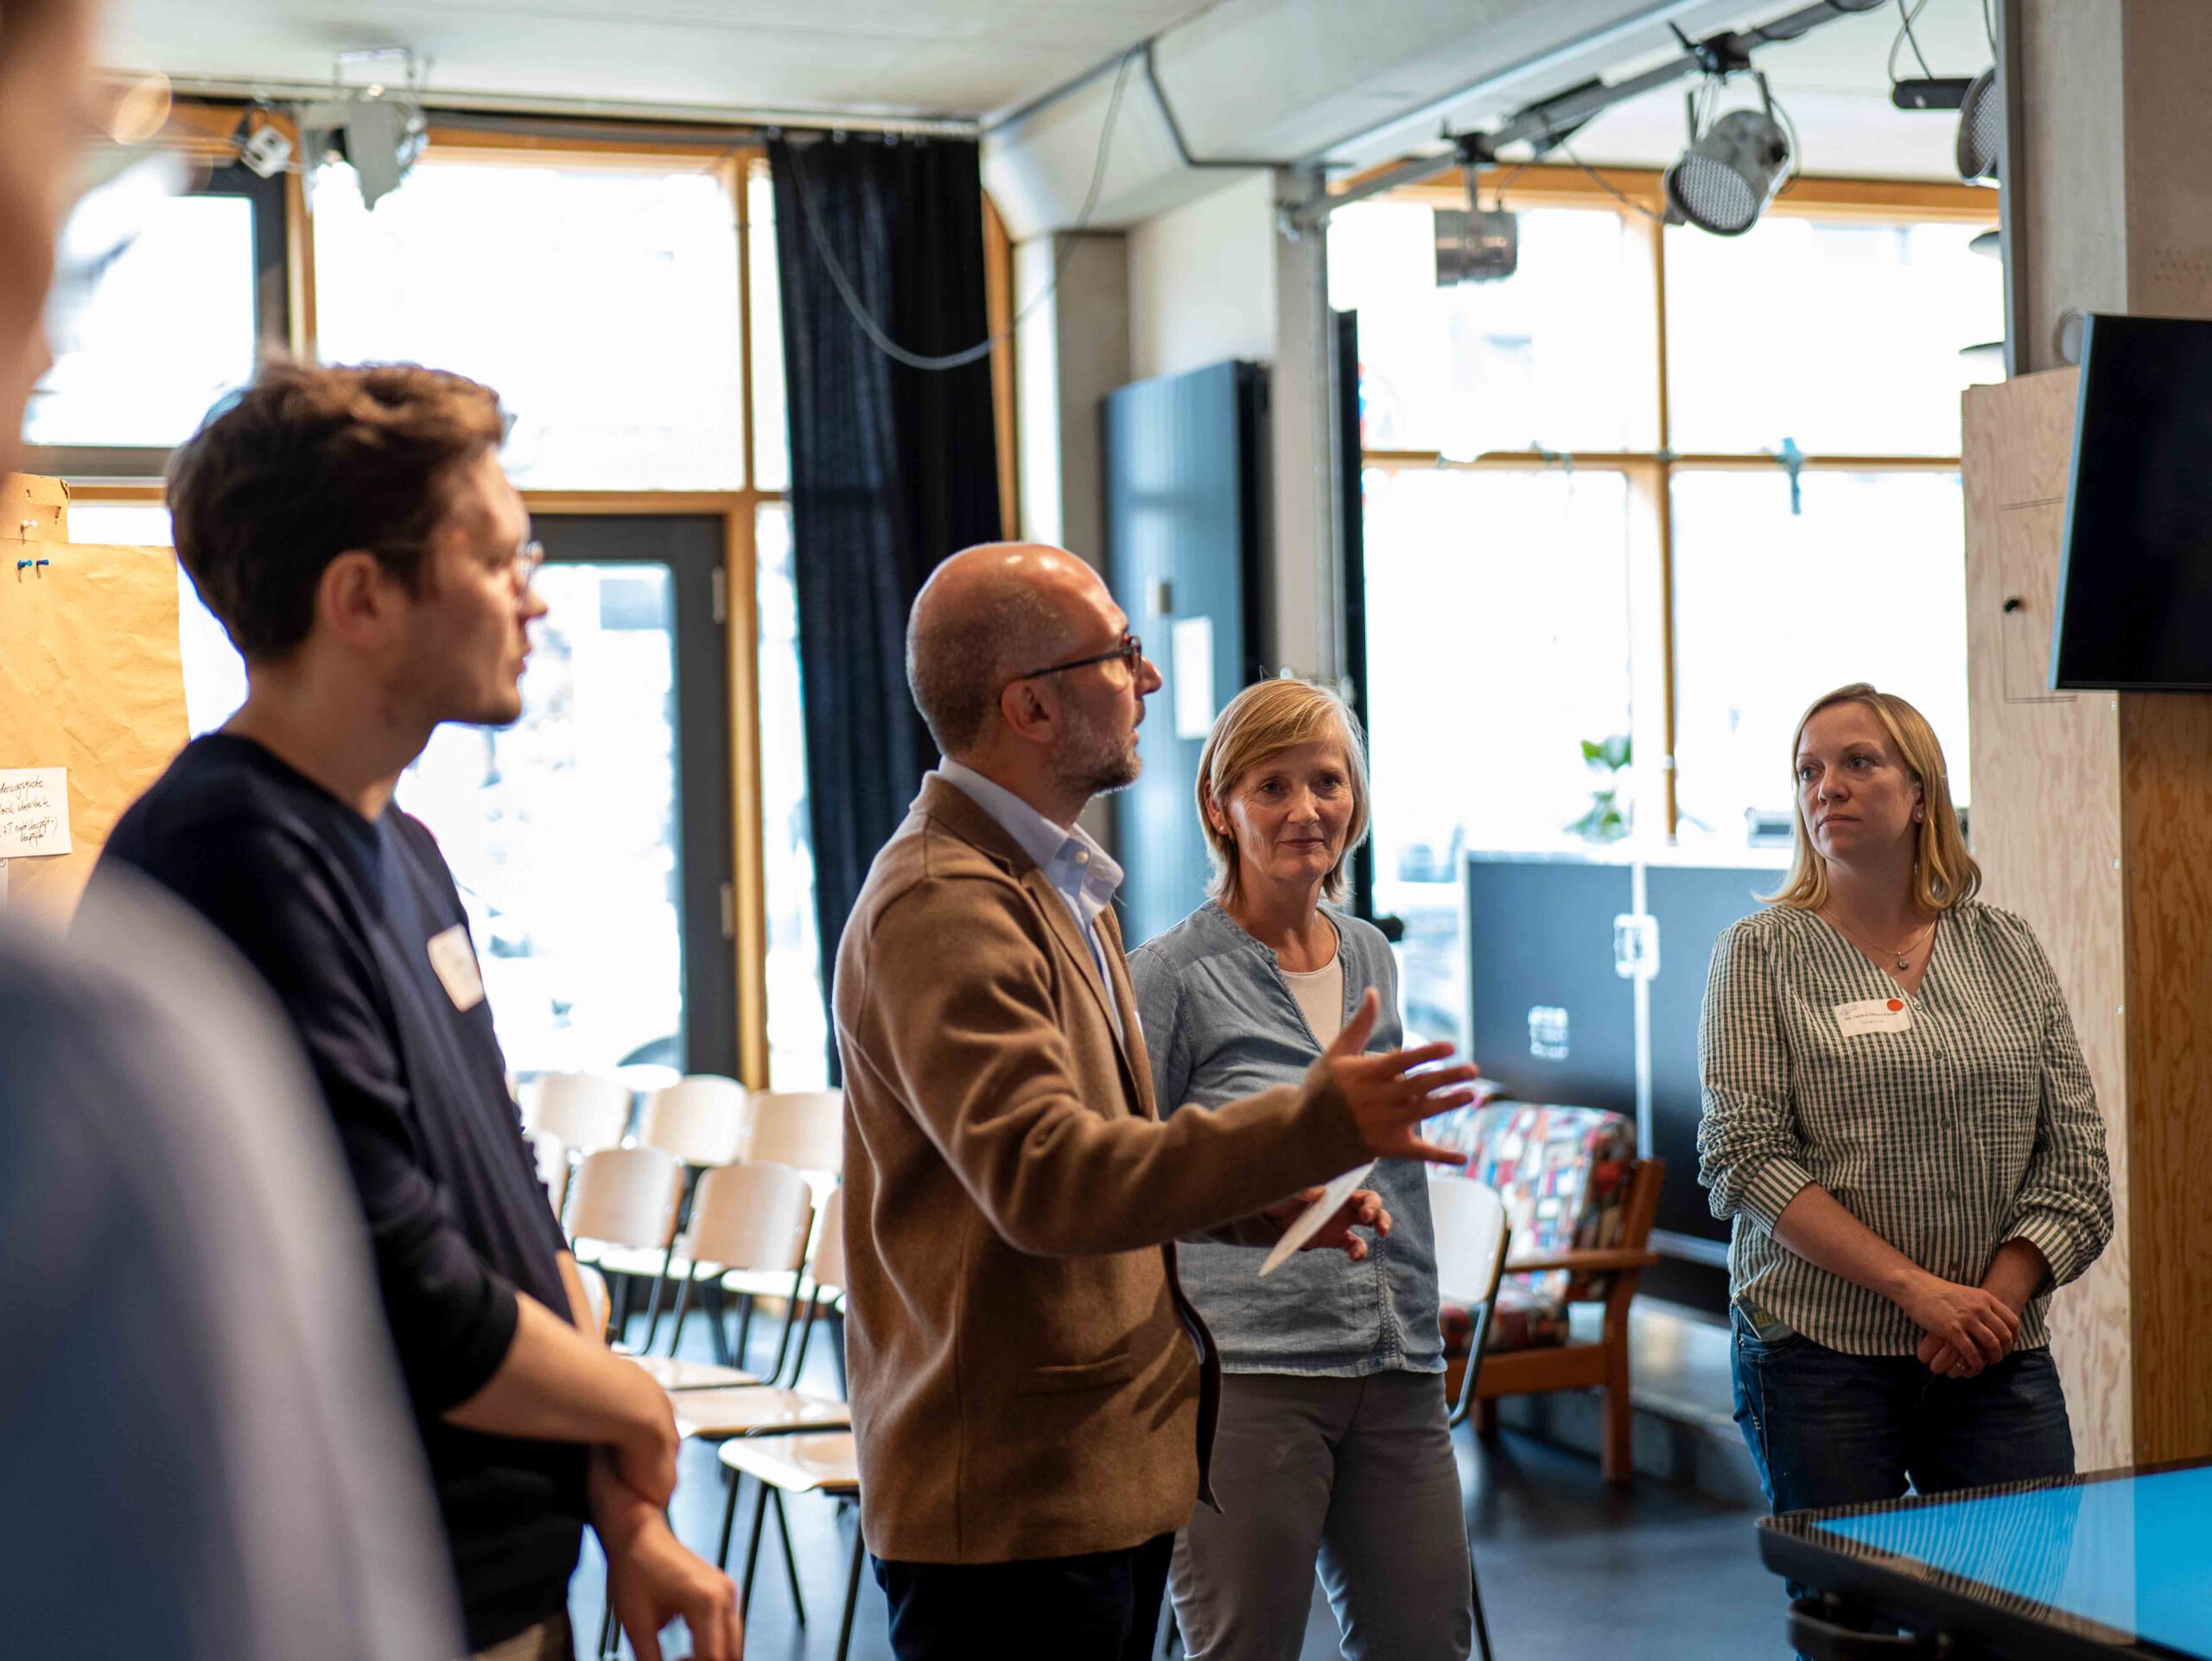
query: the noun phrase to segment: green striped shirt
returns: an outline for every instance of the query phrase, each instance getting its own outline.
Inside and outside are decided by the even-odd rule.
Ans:
[[[1817,1183],[1872,1231],[1929,1272],[1961,1283],[1978,1283],[1998,1248],[2017,1237],[2037,1246],[2059,1284],[2078,1276],[2105,1247],[2113,1223],[2104,1126],[2061,989],[2028,925],[2013,913],[1970,901],[1943,915],[1918,992],[1909,995],[1828,923],[1811,912],[1772,906],[1732,926],[1715,945],[1700,1028],[1704,1111],[1699,1135],[1700,1174],[1716,1216],[1732,1219],[1731,1292],[1821,1345],[1853,1354],[1911,1354],[1923,1334],[1895,1304],[1802,1258],[1773,1238],[1774,1221],[1805,1185]],[[2020,1347],[2047,1345],[2047,1286],[2023,1314]],[[1904,1006],[1884,1023],[1904,1030],[1866,1030],[1850,1008],[1885,1009],[1891,999]]]

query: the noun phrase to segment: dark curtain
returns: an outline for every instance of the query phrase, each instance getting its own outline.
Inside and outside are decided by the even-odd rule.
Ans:
[[[823,251],[839,264],[858,303],[897,347],[921,355],[950,354],[983,340],[988,331],[979,148],[968,141],[853,137],[771,143],[789,411],[794,555],[817,907],[827,993],[840,936],[872,858],[899,824],[936,753],[907,690],[903,640],[910,605],[928,572],[951,552],[1001,537],[988,358],[958,369],[931,372],[899,365],[870,340],[834,281]]]

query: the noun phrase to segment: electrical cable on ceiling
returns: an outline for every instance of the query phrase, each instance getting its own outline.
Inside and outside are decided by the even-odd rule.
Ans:
[[[1923,77],[1932,77],[1933,73],[1922,50],[1914,29],[1915,22],[1929,0],[1914,0],[1908,8],[1907,0],[1897,0],[1901,22],[1890,50],[1887,67],[1888,78],[1893,86],[1898,80],[1897,60],[1900,48],[1909,41]]]
[[[802,147],[794,144],[790,150],[796,198],[813,248],[822,260],[843,304],[871,343],[896,362],[913,369],[933,372],[961,369],[982,360],[1017,330],[1021,322],[1057,290],[1077,239],[1085,231],[1103,187],[1118,112],[1128,73],[1141,48],[1134,48],[1124,55],[1114,82],[1103,123],[1088,192],[1075,221],[1056,258],[1051,281],[1025,304],[1005,328],[969,347],[945,354],[919,354],[898,345],[868,312],[825,239],[811,206],[805,181]]]
[[[1602,189],[1624,206],[1657,223],[1666,224],[1667,216],[1630,197],[1617,188],[1597,169],[1580,159],[1567,143],[1562,140],[1555,145],[1567,158]]]

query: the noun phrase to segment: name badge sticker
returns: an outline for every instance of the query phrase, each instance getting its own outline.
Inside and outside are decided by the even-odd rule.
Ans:
[[[429,960],[457,1010],[467,1012],[483,1002],[486,993],[465,926],[457,924],[429,939],[427,947]]]
[[[1872,1033],[1910,1031],[1912,1025],[1910,1009],[1901,997],[1840,1002],[1833,1009],[1842,1036],[1848,1038]]]

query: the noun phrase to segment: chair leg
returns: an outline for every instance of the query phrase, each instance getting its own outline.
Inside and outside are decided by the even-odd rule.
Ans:
[[[728,1496],[716,1560],[717,1567],[726,1570],[734,1531],[734,1518],[742,1480],[736,1472],[725,1467],[723,1473],[728,1486]]]
[[[730,1354],[723,1296],[718,1278],[710,1277],[699,1288],[708,1319],[714,1358],[717,1365],[727,1366],[734,1365]]]
[[[864,1554],[863,1531],[856,1517],[854,1540],[840,1632],[834,1661],[846,1661],[849,1654],[861,1580],[861,1565]]]
[[[1478,1399],[1474,1405],[1473,1416],[1476,1432],[1478,1435],[1487,1438],[1497,1435],[1498,1414],[1497,1397]]]
[[[668,1356],[672,1359],[678,1354],[683,1322],[688,1312],[687,1305],[692,1285],[692,1276],[688,1273],[679,1282],[672,1314],[672,1331],[671,1345],[667,1352]]]
[[[768,1377],[772,1381],[781,1377],[785,1362],[787,1357],[798,1312],[800,1282],[804,1270],[795,1271],[791,1290],[786,1300],[785,1314],[776,1352]]]
[[[843,1315],[840,1314],[836,1317],[832,1351],[839,1384],[839,1391],[841,1397],[849,1400],[849,1384],[847,1370],[845,1346],[845,1326]]]
[[[1492,1652],[1479,1586],[1478,1570],[1473,1566],[1473,1543],[1470,1540],[1471,1578],[1473,1622],[1480,1661],[1492,1661]]]
[[[796,1388],[802,1373],[815,1324],[821,1308],[821,1298],[818,1289],[816,1295],[808,1301],[801,1324],[798,1340],[791,1368],[791,1384]]]
[[[617,1654],[619,1648],[619,1631],[612,1601],[612,1578],[610,1563],[605,1579],[603,1615],[594,1653],[603,1661]]]
[[[740,1617],[742,1621],[749,1611],[749,1604],[764,1531],[768,1498],[771,1491],[767,1484],[756,1479],[756,1486],[759,1490],[746,1562],[740,1588]]]
[[[649,1300],[647,1317],[648,1324],[645,1337],[639,1352],[650,1355],[657,1333],[664,1288],[668,1277],[672,1252],[672,1244],[664,1251],[663,1262],[655,1274]]]
[[[788,1530],[787,1516],[780,1492],[771,1489],[770,1494],[776,1523],[785,1561],[797,1625],[803,1629],[806,1626],[807,1617],[797,1567],[795,1552]]]
[[[1609,1484],[1629,1484],[1633,1478],[1632,1415],[1624,1349],[1615,1365],[1609,1367],[1607,1381],[1603,1391],[1601,1449],[1602,1476]]]
[[[735,1343],[734,1357],[729,1364],[742,1369],[747,1368],[749,1352],[749,1334],[757,1301],[748,1294],[741,1295],[739,1323]]]

